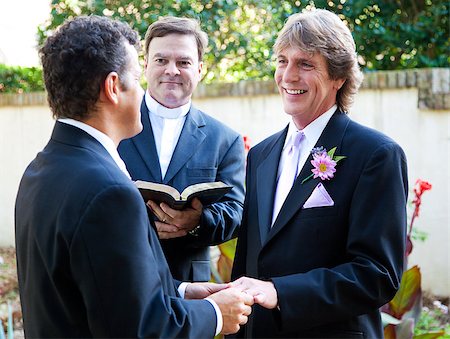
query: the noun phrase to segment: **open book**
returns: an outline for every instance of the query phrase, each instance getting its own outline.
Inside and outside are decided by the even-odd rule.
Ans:
[[[192,199],[196,197],[201,201],[204,206],[216,202],[232,189],[232,186],[227,185],[222,182],[210,182],[195,184],[187,187],[180,193],[174,188],[168,185],[143,181],[138,180],[135,183],[145,201],[151,200],[159,204],[159,203],[164,202],[174,209],[181,210],[187,206],[190,206]]]

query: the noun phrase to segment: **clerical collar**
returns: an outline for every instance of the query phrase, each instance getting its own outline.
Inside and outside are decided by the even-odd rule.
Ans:
[[[148,108],[150,112],[160,117],[167,119],[177,119],[184,116],[189,112],[191,105],[191,100],[186,104],[179,107],[173,108],[168,108],[164,106],[159,103],[146,91],[145,96],[145,101]]]

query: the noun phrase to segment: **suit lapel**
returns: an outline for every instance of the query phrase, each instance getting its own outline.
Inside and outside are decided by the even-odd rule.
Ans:
[[[154,139],[152,127],[150,121],[149,115],[149,111],[145,103],[145,100],[143,100],[141,106],[141,119],[143,126],[143,131],[132,139],[132,141],[135,145],[151,175],[153,180],[149,181],[161,182],[162,178],[159,160]],[[155,164],[159,164],[156,167]]]
[[[276,189],[276,185],[278,168],[280,158],[288,128],[287,127],[276,135],[272,144],[268,146],[266,153],[261,156],[265,158],[260,164],[257,169],[257,193],[258,214],[261,242],[263,244],[269,231],[271,224],[274,200],[274,193]]]
[[[302,207],[314,189],[320,181],[319,177],[315,179],[312,178],[302,184],[302,181],[310,175],[313,167],[311,163],[312,155],[310,155],[294,183],[293,187],[286,198],[286,200],[282,207],[276,220],[268,235],[267,241],[270,241],[291,219]],[[348,116],[338,110],[333,115],[322,133],[315,146],[315,147],[322,146],[329,150],[337,146],[336,154],[340,155],[339,151],[346,128],[349,122]]]
[[[205,122],[199,111],[192,107],[190,111],[187,115],[183,128],[173,154],[163,182],[167,184],[179,171],[195,153],[198,147],[198,145],[202,143],[206,136],[201,130],[201,127],[205,126]]]

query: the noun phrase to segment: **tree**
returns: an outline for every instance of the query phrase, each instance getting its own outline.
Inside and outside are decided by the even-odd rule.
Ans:
[[[209,35],[209,44],[205,57],[206,71],[204,81],[208,83],[220,81],[230,82],[248,79],[272,79],[274,68],[272,47],[276,37],[289,15],[299,12],[308,7],[325,8],[335,12],[346,21],[354,36],[360,63],[365,70],[385,70],[430,67],[448,67],[450,63],[449,24],[449,3],[445,0],[399,0],[387,1],[339,0],[291,1],[281,0],[214,0],[210,1],[198,0],[181,0],[175,1],[152,0],[52,0],[50,20],[38,27],[40,43],[58,26],[66,19],[85,14],[93,14],[109,16],[128,22],[143,37],[148,26],[160,16],[170,15],[191,17],[200,20],[202,27]]]

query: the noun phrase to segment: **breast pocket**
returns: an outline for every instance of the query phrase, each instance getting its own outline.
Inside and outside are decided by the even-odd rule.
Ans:
[[[339,210],[337,205],[332,206],[318,207],[317,207],[301,209],[297,215],[297,217],[302,218],[320,218],[337,216]]]
[[[187,173],[190,178],[202,178],[204,182],[207,181],[214,181],[216,180],[217,168],[215,167],[189,168],[188,166],[187,171]]]

